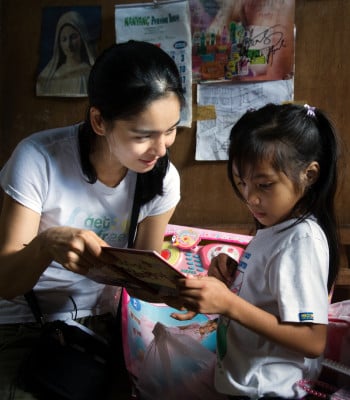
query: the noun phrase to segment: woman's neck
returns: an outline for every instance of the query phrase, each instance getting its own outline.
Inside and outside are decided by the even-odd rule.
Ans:
[[[96,172],[97,179],[101,182],[107,186],[112,187],[116,187],[123,180],[127,173],[128,169],[123,165],[111,154],[104,138],[97,137],[94,148],[89,157],[90,161],[94,168]]]

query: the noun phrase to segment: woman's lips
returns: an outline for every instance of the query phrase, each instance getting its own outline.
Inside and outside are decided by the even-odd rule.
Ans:
[[[146,160],[140,159],[140,160],[143,164],[147,166],[151,166],[155,165],[155,164],[157,161],[157,159],[150,160]]]

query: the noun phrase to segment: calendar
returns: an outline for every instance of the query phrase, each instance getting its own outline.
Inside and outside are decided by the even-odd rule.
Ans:
[[[185,91],[186,103],[181,115],[180,126],[191,127],[192,117],[192,55],[190,13],[188,1],[180,0],[173,0],[169,1],[154,1],[150,3],[146,3],[115,5],[115,20],[116,42],[118,43],[130,40],[139,40],[152,43],[160,47],[172,57],[177,65],[181,76],[183,87]]]

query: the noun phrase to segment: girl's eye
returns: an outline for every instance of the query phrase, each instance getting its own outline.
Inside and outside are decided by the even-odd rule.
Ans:
[[[262,189],[267,189],[272,188],[270,187],[274,184],[271,182],[267,183],[262,183],[258,184],[258,187]]]

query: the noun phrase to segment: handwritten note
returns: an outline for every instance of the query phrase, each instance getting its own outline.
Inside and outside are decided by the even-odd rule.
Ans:
[[[215,107],[216,119],[204,120],[197,121],[196,153],[195,160],[227,160],[227,155],[230,130],[234,124],[248,109],[255,108],[259,108],[268,103],[280,103],[293,100],[294,84],[293,79],[276,81],[233,84],[225,84],[221,83],[211,84],[202,84],[197,86],[197,97],[199,106],[204,105],[211,105]]]

